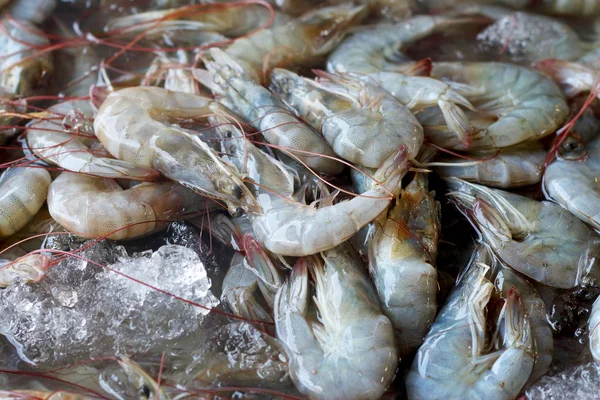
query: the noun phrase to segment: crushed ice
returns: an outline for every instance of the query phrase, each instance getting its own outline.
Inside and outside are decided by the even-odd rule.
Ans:
[[[17,349],[22,359],[30,363],[51,365],[72,363],[84,359],[162,351],[174,346],[180,341],[197,333],[201,327],[203,319],[219,302],[210,291],[211,283],[203,263],[194,250],[178,245],[161,246],[156,252],[148,251],[129,256],[124,247],[106,241],[96,244],[79,254],[84,257],[147,284],[142,284],[117,273],[78,258],[70,257],[49,270],[45,278],[37,284],[18,283],[0,292],[0,333],[6,336]],[[149,285],[202,306],[189,304],[145,285]]]

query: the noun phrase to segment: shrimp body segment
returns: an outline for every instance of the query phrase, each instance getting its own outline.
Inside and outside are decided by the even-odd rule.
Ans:
[[[10,236],[26,225],[37,213],[41,208],[46,200],[48,189],[52,179],[48,171],[40,167],[30,167],[26,168],[11,168],[3,172],[0,178],[0,239]]]
[[[223,200],[232,211],[240,207],[251,209],[256,209],[256,201],[241,180],[235,167],[221,160],[209,146],[198,138],[169,123],[173,120],[198,117],[211,112],[209,108],[212,100],[199,96],[171,91],[154,87],[133,87],[111,93],[102,104],[94,121],[94,129],[97,136],[104,146],[114,157],[134,164],[140,167],[155,168],[169,178],[182,184],[202,194]]]
[[[369,252],[369,269],[384,312],[390,319],[394,328],[400,358],[409,355],[418,348],[430,325],[434,321],[437,308],[437,273],[434,267],[440,228],[440,205],[435,200],[432,193],[427,191],[427,178],[421,174],[417,174],[412,182],[404,189],[398,202],[390,209],[384,222],[380,225],[377,219],[374,236],[370,239]]]
[[[202,211],[204,203],[194,192],[174,182],[152,183],[142,183],[124,191],[115,180],[93,177],[68,172],[64,172],[50,184],[48,195],[48,205],[50,213],[55,220],[66,229],[81,237],[107,237],[114,240],[130,239],[151,233],[163,227],[171,220],[180,219],[186,214]]]
[[[319,82],[301,77],[290,71],[275,68],[271,75],[270,89],[281,97],[288,105],[292,106],[305,121],[321,132],[336,154],[351,162],[368,167],[377,168],[402,145],[406,146],[409,158],[413,159],[418,152],[423,141],[423,131],[417,119],[399,102],[383,90],[373,85],[369,85],[358,80],[349,78],[345,79],[329,75],[330,80]]]
[[[278,339],[283,343],[290,359],[289,368],[291,377],[299,391],[313,399],[377,399],[382,395],[394,376],[398,360],[395,347],[393,330],[390,321],[381,311],[376,293],[358,258],[344,245],[311,257],[302,259],[295,266],[287,280],[277,294],[274,312]],[[318,322],[310,310],[312,306],[310,301],[309,270],[315,281],[315,292],[314,301],[319,313]]]

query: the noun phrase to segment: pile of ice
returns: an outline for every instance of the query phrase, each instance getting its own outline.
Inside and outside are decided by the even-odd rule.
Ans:
[[[204,317],[219,303],[210,291],[211,283],[203,263],[194,250],[178,245],[161,246],[156,252],[148,251],[129,256],[123,247],[104,241],[78,254],[92,262],[71,256],[49,270],[45,278],[37,284],[18,283],[0,291],[0,331],[16,348],[21,358],[29,363],[50,365],[65,364],[92,358],[161,352],[175,346],[182,340],[196,334],[200,330]],[[184,302],[174,296],[194,302],[200,306]],[[110,267],[104,269],[96,263]]]

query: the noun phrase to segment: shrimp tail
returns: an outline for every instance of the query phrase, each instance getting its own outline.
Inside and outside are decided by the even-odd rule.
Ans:
[[[567,97],[573,97],[582,92],[587,91],[592,89],[596,79],[596,75],[593,70],[581,64],[555,59],[547,59],[534,64],[534,68],[542,72],[550,77],[562,87]]]
[[[405,145],[402,145],[398,151],[387,159],[376,172],[374,178],[379,181],[383,182],[383,185],[389,188],[393,188],[400,187],[400,182],[410,167],[412,162],[408,158],[407,150]]]
[[[433,66],[432,59],[428,57],[417,61],[413,63],[407,68],[402,72],[406,75],[411,76],[423,76],[427,77],[430,76]]]
[[[443,98],[439,100],[438,104],[441,110],[445,120],[448,126],[455,135],[464,143],[465,147],[468,147],[471,140],[471,136],[473,132],[473,128],[468,117],[459,106],[460,105],[473,109],[472,105],[462,96],[454,92],[450,92]]]
[[[243,244],[245,253],[245,267],[254,273],[258,277],[261,290],[265,298],[272,308],[274,304],[274,299],[277,291],[281,285],[281,280],[279,272],[267,254],[259,243],[250,234],[246,234],[243,240]]]

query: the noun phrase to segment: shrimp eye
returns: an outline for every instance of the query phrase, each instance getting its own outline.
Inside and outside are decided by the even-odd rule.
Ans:
[[[569,136],[561,145],[558,152],[558,157],[562,159],[569,160],[578,160],[583,158],[586,156],[587,152],[586,146],[582,140],[575,136]]]

